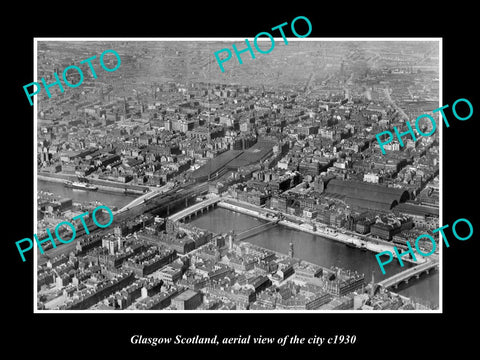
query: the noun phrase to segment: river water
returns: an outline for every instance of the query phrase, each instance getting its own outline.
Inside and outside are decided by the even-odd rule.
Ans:
[[[295,257],[323,266],[328,267],[333,265],[363,273],[367,282],[371,281],[372,272],[373,270],[376,283],[402,270],[398,262],[393,262],[386,266],[386,275],[382,274],[373,252],[347,247],[341,243],[315,235],[278,225],[245,240],[250,243],[285,254],[289,252],[289,242],[293,243]],[[218,233],[227,232],[233,229],[238,232],[254,227],[264,222],[263,220],[221,208],[216,208],[211,211],[200,215],[192,219],[191,223],[201,228]],[[100,191],[89,191],[67,188],[62,185],[64,184],[38,180],[38,189],[54,193],[72,199],[73,201],[88,202],[98,201],[110,207],[120,208],[132,201],[136,196]],[[428,275],[424,275],[418,280],[412,281],[406,286],[402,284],[396,291],[402,295],[416,299],[424,303],[438,305],[439,291],[439,275],[437,271]],[[408,262],[406,266],[412,266]]]

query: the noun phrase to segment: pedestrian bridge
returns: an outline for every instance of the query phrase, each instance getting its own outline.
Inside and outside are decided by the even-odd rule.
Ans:
[[[382,287],[386,289],[393,287],[398,289],[398,285],[402,282],[408,283],[412,278],[418,279],[422,273],[430,274],[429,272],[438,268],[438,262],[436,261],[427,260],[426,262],[415,266],[394,275],[378,283],[377,285]]]

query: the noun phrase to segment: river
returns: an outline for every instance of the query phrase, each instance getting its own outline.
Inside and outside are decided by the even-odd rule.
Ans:
[[[66,187],[61,183],[46,181],[42,180],[38,180],[37,185],[37,190],[47,191],[63,197],[70,198],[75,202],[92,202],[97,201],[111,208],[115,207],[120,208],[134,200],[139,195],[128,195],[121,193],[110,192],[101,190],[94,191],[90,191],[79,189],[74,189]]]
[[[404,269],[397,262],[393,262],[386,266],[386,275],[382,274],[373,252],[348,247],[342,243],[304,232],[278,225],[261,233],[246,239],[246,241],[262,247],[282,253],[288,254],[290,241],[293,243],[295,257],[326,267],[337,266],[365,274],[366,282],[371,282],[372,271],[373,270],[376,283]],[[223,208],[216,208],[210,212],[199,215],[190,221],[195,226],[218,233],[227,232],[231,230],[238,232],[254,227],[265,221]],[[423,303],[438,305],[439,291],[439,275],[437,271],[428,275],[424,275],[418,280],[410,281],[408,286],[402,285],[396,290],[399,294],[416,299]],[[408,263],[407,267],[414,266]]]

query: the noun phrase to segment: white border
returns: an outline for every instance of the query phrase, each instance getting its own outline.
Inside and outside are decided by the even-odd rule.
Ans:
[[[404,314],[408,313],[415,314],[436,314],[443,313],[443,246],[441,246],[439,253],[439,308],[435,310],[88,310],[38,310],[37,305],[37,249],[34,250],[34,279],[33,306],[35,314],[67,314],[71,313],[90,314],[112,313],[117,314],[150,314],[154,313],[165,314],[211,314],[215,313],[236,314],[256,314],[260,313],[273,314],[360,314]],[[189,37],[175,38],[113,37],[98,38],[78,37],[48,37],[44,38],[34,38],[34,79],[37,79],[37,41],[89,41],[94,42],[99,41],[141,41],[145,42],[170,41],[198,41],[218,42],[254,40],[252,37],[227,37],[201,38]],[[305,38],[287,38],[288,42],[305,41],[339,42],[348,41],[356,42],[395,41],[414,42],[429,41],[437,41],[439,45],[439,108],[443,104],[443,37],[384,37],[360,38],[350,37],[322,38]],[[34,176],[34,226],[33,233],[36,233],[37,215],[37,139],[38,135],[37,128],[37,116],[38,108],[36,95],[34,101],[34,156],[33,160]],[[443,182],[442,178],[443,172],[443,126],[440,127],[439,169],[439,185],[440,189],[439,210],[439,226],[443,225]],[[274,37],[275,41],[283,41],[282,37]],[[260,41],[268,41],[268,38],[259,38]]]

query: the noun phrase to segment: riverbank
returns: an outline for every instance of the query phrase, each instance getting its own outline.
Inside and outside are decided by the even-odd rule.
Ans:
[[[105,180],[97,179],[89,179],[89,183],[90,183],[98,187],[99,190],[106,192],[122,193],[124,194],[126,193],[130,195],[140,195],[144,194],[144,190],[135,189],[128,185],[118,184]],[[71,176],[63,175],[60,177],[49,176],[44,174],[37,174],[37,179],[45,181],[59,183],[63,183],[67,180],[74,181],[78,181],[76,174]],[[91,189],[87,191],[92,191]]]
[[[344,243],[346,245],[378,253],[385,251],[390,251],[396,258],[393,245],[382,243],[375,243],[359,239],[342,232],[337,229],[331,230],[324,226],[317,225],[315,228],[307,223],[299,224],[282,218],[278,223],[284,226],[336,241]],[[224,208],[258,218],[263,220],[270,221],[277,219],[271,217],[275,212],[250,204],[242,204],[242,203],[229,198],[229,202],[223,201],[218,202],[218,206]],[[404,257],[403,256],[402,261],[418,264],[428,261],[419,255],[416,255],[417,261]],[[252,210],[255,206],[258,210]],[[265,214],[270,214],[270,217]]]

